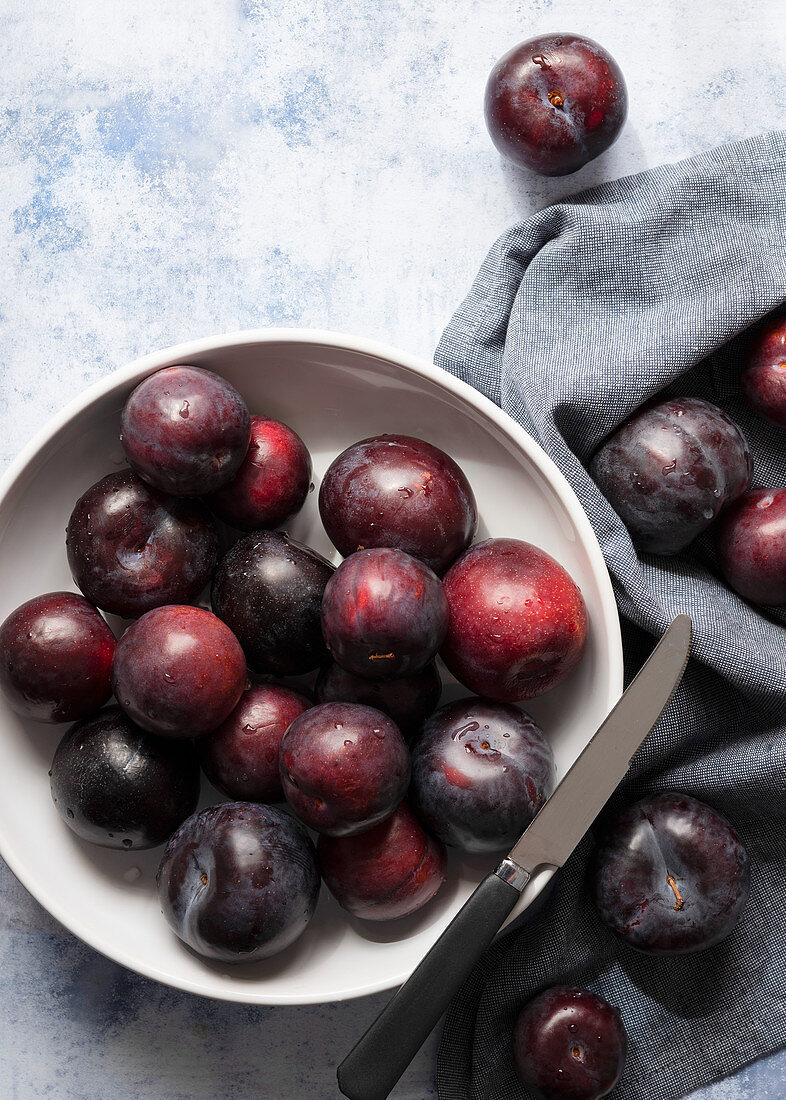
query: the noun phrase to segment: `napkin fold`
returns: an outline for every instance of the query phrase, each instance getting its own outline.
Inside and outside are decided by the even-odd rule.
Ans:
[[[599,442],[646,399],[657,393],[700,396],[720,406],[742,427],[754,455],[754,485],[786,486],[786,431],[753,415],[742,399],[738,380],[749,327],[786,299],[786,132],[746,140],[594,188],[544,209],[513,227],[496,242],[438,345],[435,362],[490,396],[536,439],[566,475],[590,518],[608,565],[622,618],[627,680],[631,678],[671,619],[683,611],[695,622],[693,656],[677,694],[637,757],[615,803],[668,789],[686,792],[716,807],[734,823],[752,858],[752,891],[740,925],[725,941],[708,951],[672,958],[645,956],[630,949],[602,925],[589,899],[585,882],[589,837],[555,879],[554,893],[535,921],[494,943],[448,1011],[438,1054],[439,1100],[521,1100],[529,1095],[514,1075],[511,1057],[511,1029],[520,1007],[540,989],[563,982],[588,987],[619,1007],[631,1042],[624,1078],[613,1094],[619,1100],[673,1100],[786,1043],[786,609],[760,609],[740,599],[721,581],[709,532],[676,558],[637,554],[625,528],[584,468]]]

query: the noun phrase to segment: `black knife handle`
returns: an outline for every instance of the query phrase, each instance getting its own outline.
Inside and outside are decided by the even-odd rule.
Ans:
[[[351,1100],[385,1100],[498,931],[520,897],[520,891],[492,872],[479,885],[411,975],[398,991],[338,1068],[337,1074],[340,1091]]]

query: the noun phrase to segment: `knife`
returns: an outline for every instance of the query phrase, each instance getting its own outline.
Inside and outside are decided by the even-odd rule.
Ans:
[[[692,629],[690,617],[681,614],[673,620],[652,654],[505,859],[478,886],[430,950],[337,1069],[339,1089],[350,1100],[382,1100],[386,1098],[513,909],[528,881],[539,866],[562,867],[628,770],[631,759],[658,720],[678,686],[689,657]]]

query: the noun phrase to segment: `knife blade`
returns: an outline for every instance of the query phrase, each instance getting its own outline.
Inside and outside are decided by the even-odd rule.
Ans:
[[[339,1089],[350,1100],[385,1100],[515,905],[533,872],[540,866],[562,867],[628,770],[630,760],[662,714],[682,678],[690,652],[692,625],[689,616],[681,615],[674,619],[647,661],[505,859],[479,885],[423,959],[337,1069]]]

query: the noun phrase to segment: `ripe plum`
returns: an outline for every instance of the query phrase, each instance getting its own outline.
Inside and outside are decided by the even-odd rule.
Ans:
[[[128,628],[117,645],[112,674],[114,692],[121,707],[144,729],[169,737],[196,737],[214,729],[226,719],[239,701],[247,679],[246,663],[239,643],[227,626],[208,610],[182,605],[173,605],[150,610]]]
[[[318,832],[333,836],[348,836],[370,828],[391,815],[406,793],[410,777],[410,759],[406,744],[394,723],[381,712],[361,704],[325,703],[307,710],[292,722],[282,740],[280,752],[281,781],[287,801],[300,819]]]
[[[332,565],[319,554],[282,533],[272,532],[255,532],[240,539],[222,559],[215,573],[212,590],[212,604],[214,611],[235,633],[244,649],[249,666],[256,672],[277,676],[296,675],[311,671],[328,659],[321,628],[321,606],[324,589],[334,570]]]
[[[475,499],[466,476],[454,460],[438,448],[421,439],[400,435],[383,435],[361,441],[349,447],[332,462],[323,479],[319,495],[319,509],[325,529],[339,552],[345,557],[359,550],[377,547],[389,547],[402,550],[423,561],[437,573],[441,573],[469,544],[474,534],[477,520]]]
[[[641,551],[668,555],[680,552],[716,518],[723,507],[747,491],[752,479],[752,462],[746,441],[737,425],[717,407],[699,398],[672,398],[645,405],[620,427],[600,446],[588,468],[598,487],[630,531],[631,538]]]
[[[321,882],[314,847],[304,828],[289,815],[276,808],[249,802],[227,802],[204,809],[188,818],[169,840],[157,873],[158,894],[165,918],[176,935],[200,955],[225,962],[242,963],[265,959],[287,948],[302,934],[314,913]]]
[[[433,659],[447,632],[448,605],[441,581],[428,566],[405,552],[395,549],[378,548],[356,552],[343,562],[326,584],[322,605],[322,628],[325,641],[336,662],[348,671],[370,679],[392,679],[417,671]]]
[[[189,365],[176,365],[156,372],[144,380],[132,391],[122,411],[120,440],[130,465],[143,479],[162,491],[179,496],[198,496],[214,492],[232,479],[239,469],[249,444],[250,414],[241,396],[231,384],[215,373]]]
[[[606,150],[617,138],[627,116],[627,90],[621,70],[612,57],[597,42],[572,34],[537,36],[518,45],[497,62],[488,79],[485,95],[485,119],[492,141],[504,157],[546,176],[558,176],[574,172]]]
[[[121,471],[102,478],[79,499],[69,519],[66,542],[69,563],[74,580],[87,598],[106,611],[129,618],[136,617],[157,606],[194,602],[209,581],[216,562],[218,537],[215,523],[201,501],[176,499],[152,488],[131,471]]]
[[[394,813],[378,825],[358,835],[339,837],[319,836],[317,850],[325,883],[343,908],[359,918],[378,921],[395,919],[409,915],[424,906],[438,891],[446,877],[447,859],[443,844],[426,833],[407,805],[402,803]]]
[[[118,707],[110,707],[70,728],[59,743],[50,771],[52,796],[60,814],[68,826],[83,839],[102,846],[120,849],[146,849],[162,844],[196,807],[200,788],[199,765],[191,745],[157,737],[135,725]]]
[[[111,668],[116,645],[114,634],[94,606],[81,596],[70,592],[53,592],[36,597],[20,605],[0,624],[0,689],[12,708],[24,717],[47,723],[69,722],[88,716],[104,704],[111,695]]]
[[[708,948],[725,938],[739,922],[749,891],[749,861],[744,846],[728,820],[711,807],[687,795],[669,792],[645,798],[604,822],[599,830],[591,880],[594,901],[604,922],[629,945],[641,951],[657,954],[685,953]]]
[[[521,701],[546,692],[558,684],[572,671],[582,655],[586,632],[586,608],[580,591],[563,567],[538,547],[519,540],[497,538],[476,544],[457,560],[443,579],[449,606],[449,631],[440,653],[451,672],[465,686],[480,695],[507,702]]]
[[[428,720],[412,752],[413,807],[430,831],[444,842],[470,852],[493,852],[514,844],[554,788],[555,774],[552,749],[533,719],[514,705],[471,697],[445,705]]]
[[[210,497],[209,503],[217,515],[228,524],[246,531],[276,527],[302,508],[308,494],[312,471],[311,457],[301,438],[287,425],[264,416],[251,416],[250,442],[245,458],[233,479]]]

